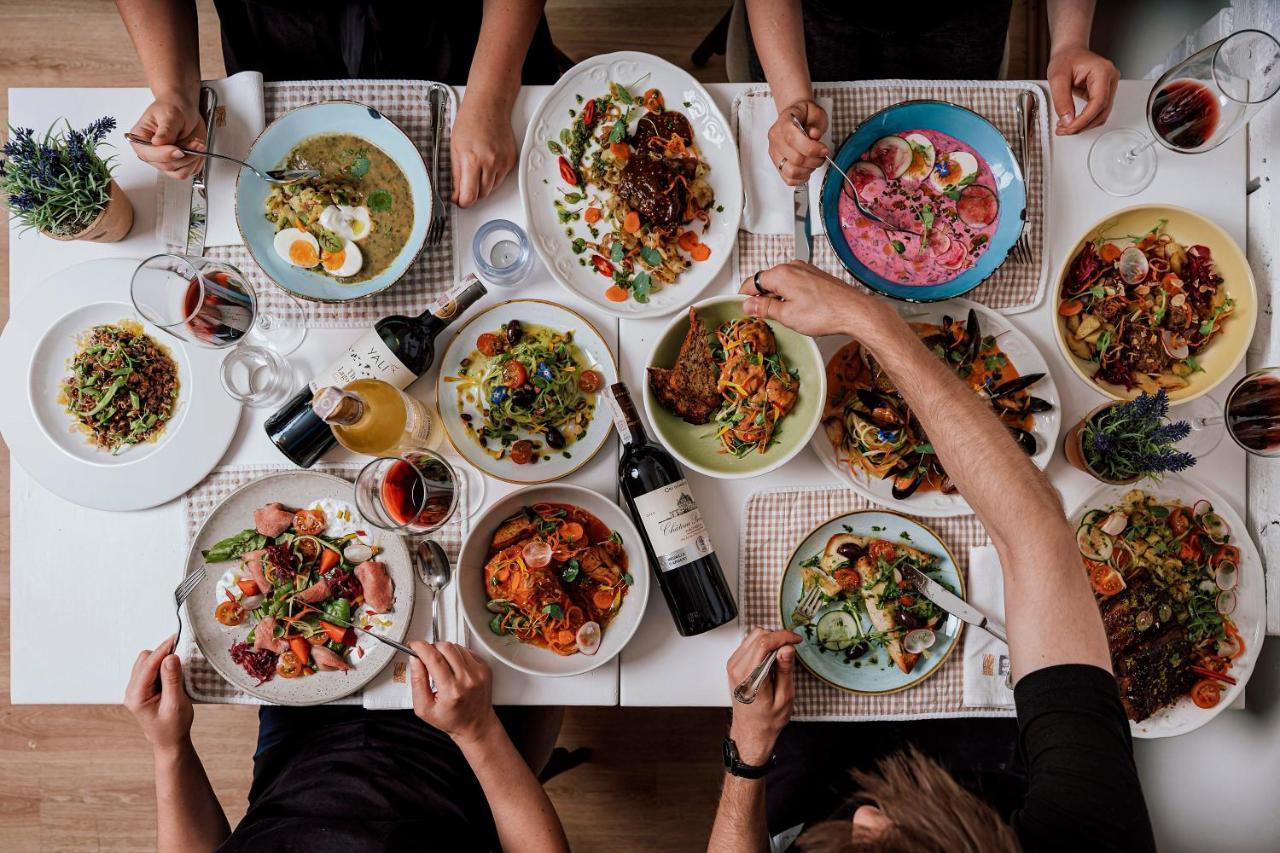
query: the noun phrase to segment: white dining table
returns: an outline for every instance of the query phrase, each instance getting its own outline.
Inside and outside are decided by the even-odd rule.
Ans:
[[[13,460],[11,467],[11,702],[16,703],[111,703],[119,701],[134,656],[174,631],[172,590],[180,575],[186,547],[181,501],[128,515],[81,508],[43,489]],[[1140,743],[1137,752],[1162,847],[1191,850],[1212,837],[1219,850],[1262,850],[1264,840],[1280,838],[1280,810],[1274,809],[1269,787],[1280,774],[1280,723],[1269,707],[1259,710],[1228,711],[1197,732],[1169,741]],[[734,622],[696,638],[680,638],[656,589],[640,628],[618,659],[582,677],[541,680],[495,664],[495,699],[498,703],[653,706],[728,706],[724,664],[746,626]],[[1246,228],[1244,133],[1204,155],[1182,156],[1160,149],[1158,174],[1149,188],[1128,200],[1109,197],[1091,183],[1084,165],[1096,130],[1073,137],[1053,137],[1047,196],[1050,279],[1082,232],[1111,209],[1149,201],[1186,205],[1216,222],[1243,246]],[[161,249],[156,233],[156,177],[126,149],[119,154],[116,179],[133,201],[137,218],[129,238],[116,244],[62,243],[11,228],[10,270],[11,322],[22,322],[22,304],[52,272],[101,256],[142,258]],[[780,470],[753,480],[718,480],[688,473],[729,583],[736,589],[744,502],[757,490],[839,483],[808,448]],[[16,126],[46,127],[63,115],[75,126],[109,113],[127,127],[151,99],[145,89],[10,89],[10,121]],[[562,301],[588,317],[615,348],[623,377],[638,394],[651,342],[669,318],[619,321],[568,295],[541,265],[517,293],[493,287],[480,308],[517,295]],[[1010,319],[1040,347],[1063,396],[1063,430],[1103,399],[1072,373],[1057,350],[1049,300]],[[513,174],[493,196],[457,215],[457,251],[463,273],[473,270],[469,238],[484,221],[499,217],[525,223]],[[1189,474],[1213,484],[1242,517],[1246,509],[1245,458],[1232,442],[1225,440]],[[282,462],[262,430],[267,411],[246,409],[222,465]],[[320,368],[361,332],[320,328],[290,357],[303,377]],[[606,448],[567,480],[616,497],[617,442],[611,437]],[[1150,82],[1123,81],[1109,126],[1145,129],[1144,108]],[[1048,472],[1068,507],[1083,499],[1096,484],[1056,454]],[[512,120],[518,139],[549,87],[524,87]],[[745,86],[713,83],[707,87],[725,115]],[[738,286],[729,262],[700,297],[735,292]],[[1223,803],[1233,805],[1230,838],[1214,837],[1204,823],[1221,826]],[[1268,700],[1276,695],[1276,675],[1260,666],[1250,686],[1261,681]],[[430,401],[434,395],[434,373],[411,387],[411,393]],[[489,479],[484,506],[516,487]],[[1195,772],[1225,763],[1231,774]],[[1212,397],[1220,402],[1234,375]]]

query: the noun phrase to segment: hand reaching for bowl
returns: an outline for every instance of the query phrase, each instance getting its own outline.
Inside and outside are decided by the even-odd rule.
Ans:
[[[827,147],[820,141],[828,126],[828,117],[825,111],[813,100],[800,100],[782,110],[768,133],[770,157],[786,184],[796,186],[805,182],[816,168],[823,164],[823,158],[829,154]],[[807,131],[801,131],[793,121],[793,117],[802,123]]]
[[[176,145],[203,151],[205,146],[206,126],[196,103],[180,97],[162,96],[151,104],[131,129],[131,133],[151,141],[152,146],[131,145],[139,158],[170,177],[181,179],[192,177],[202,166],[206,158],[184,154]]]

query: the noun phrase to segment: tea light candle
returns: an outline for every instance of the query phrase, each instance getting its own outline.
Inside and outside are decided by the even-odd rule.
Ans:
[[[520,284],[532,270],[533,256],[528,236],[520,226],[507,220],[498,219],[485,223],[477,232],[473,240],[473,257],[481,277],[486,281],[499,286],[510,287]]]

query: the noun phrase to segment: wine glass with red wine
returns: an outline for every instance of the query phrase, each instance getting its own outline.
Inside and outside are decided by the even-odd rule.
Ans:
[[[358,475],[355,486],[355,500],[358,511],[366,521],[382,529],[410,535],[425,535],[443,526],[453,515],[459,503],[459,477],[444,458],[432,450],[409,450],[400,456],[380,457],[367,464]]]
[[[1280,367],[1258,369],[1246,375],[1236,384],[1228,395],[1225,411],[1227,431],[1241,448],[1254,455],[1264,457],[1280,457]]]
[[[1115,196],[1130,196],[1149,186],[1157,169],[1156,142],[1177,153],[1199,153],[1216,147],[1234,135],[1280,88],[1280,43],[1271,34],[1258,30],[1240,30],[1190,56],[1161,76],[1150,91],[1146,112],[1152,136],[1133,129],[1120,129],[1101,134],[1090,149],[1088,161],[1089,172],[1098,187]]]
[[[206,259],[172,254],[159,254],[143,261],[133,275],[130,294],[135,308],[146,321],[177,338],[203,348],[228,350],[221,367],[223,386],[232,397],[254,408],[278,404],[294,387],[293,372],[281,353],[270,345],[270,332],[262,329],[266,321],[251,283],[235,266]],[[269,344],[263,347],[252,341],[256,333]]]

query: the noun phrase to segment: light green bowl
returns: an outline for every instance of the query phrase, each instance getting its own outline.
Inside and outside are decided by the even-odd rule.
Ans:
[[[646,363],[643,397],[648,417],[656,438],[685,466],[708,476],[723,479],[733,479],[757,476],[779,468],[803,449],[819,426],[826,392],[825,366],[815,341],[774,321],[768,321],[787,364],[799,371],[800,387],[796,407],[777,425],[777,442],[764,453],[753,453],[741,458],[722,452],[720,442],[715,438],[715,424],[693,425],[666,410],[658,401],[649,384],[647,366],[671,368],[689,328],[688,311],[674,318],[658,337]],[[746,297],[732,295],[709,298],[692,306],[709,332],[725,322],[744,317],[742,307]]]

